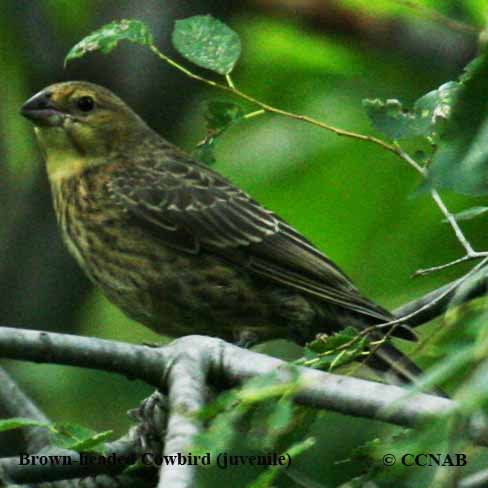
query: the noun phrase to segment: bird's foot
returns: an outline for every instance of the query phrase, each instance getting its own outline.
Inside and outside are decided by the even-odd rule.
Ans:
[[[132,431],[132,435],[139,441],[142,452],[160,452],[163,444],[166,429],[168,410],[167,396],[157,390],[141,402],[140,406],[128,412],[129,417],[137,421],[137,424]]]

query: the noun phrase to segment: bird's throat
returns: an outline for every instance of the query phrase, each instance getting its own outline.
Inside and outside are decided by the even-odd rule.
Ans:
[[[63,180],[80,174],[90,167],[96,166],[105,162],[104,158],[91,157],[81,154],[63,129],[53,128],[44,129],[36,126],[35,131],[46,164],[48,176],[53,185]]]
[[[77,158],[70,155],[61,153],[52,155],[46,158],[46,165],[49,178],[52,184],[56,184],[63,180],[79,175],[90,166],[84,158]]]

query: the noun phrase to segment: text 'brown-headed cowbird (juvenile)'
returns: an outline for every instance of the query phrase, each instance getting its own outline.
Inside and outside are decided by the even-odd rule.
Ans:
[[[32,121],[47,167],[58,222],[67,247],[91,280],[101,288],[106,296],[130,317],[162,334],[173,336],[196,334],[216,336],[246,344],[276,338],[289,338],[301,344],[313,339],[317,333],[330,333],[350,325],[362,329],[369,326],[390,321],[393,315],[361,295],[351,281],[336,265],[276,214],[266,209],[225,178],[160,137],[120,99],[105,88],[86,82],[65,82],[47,87],[25,103],[20,112]],[[403,381],[412,382],[420,373],[419,369],[387,341],[374,352],[369,364],[382,371],[391,370]],[[394,329],[396,336],[412,339],[414,335],[405,325]]]

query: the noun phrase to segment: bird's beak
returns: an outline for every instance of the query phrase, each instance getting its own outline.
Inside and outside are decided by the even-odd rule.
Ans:
[[[65,115],[56,105],[52,100],[52,93],[47,90],[43,90],[32,97],[23,104],[20,110],[21,115],[31,120],[36,126],[49,126],[53,127],[62,125]]]

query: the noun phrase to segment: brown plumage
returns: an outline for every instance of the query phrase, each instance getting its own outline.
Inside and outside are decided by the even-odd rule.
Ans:
[[[153,131],[120,99],[104,88],[85,82],[69,82],[52,85],[31,98],[22,108],[22,113],[34,122],[38,139],[46,162],[58,221],[67,246],[90,279],[101,287],[106,296],[132,318],[165,335],[205,334],[248,343],[287,336],[302,345],[318,333],[332,332],[349,325],[361,328],[391,320],[391,314],[360,294],[349,278],[329,259],[277,215],[266,209],[222,176],[166,141]],[[376,352],[370,363],[381,370],[393,369],[402,381],[414,381],[420,370],[388,343]],[[409,339],[415,338],[406,326],[395,328],[394,334]]]

